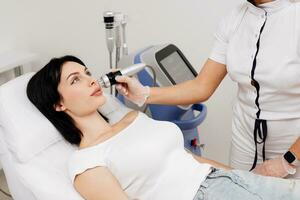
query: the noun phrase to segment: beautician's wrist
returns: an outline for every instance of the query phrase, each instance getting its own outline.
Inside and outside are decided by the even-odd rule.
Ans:
[[[153,87],[148,87],[149,89],[148,90],[148,94],[145,101],[145,104],[151,104],[152,102],[151,103],[151,98],[153,91]]]
[[[294,175],[296,172],[296,167],[287,162],[283,156],[282,158],[282,163],[283,167],[287,174],[292,175]]]
[[[147,101],[150,95],[151,88],[149,86],[145,86],[145,103],[147,103]]]
[[[300,166],[300,162],[298,157],[297,156],[293,151],[289,150],[283,155],[284,160],[292,166],[297,167],[299,167]]]

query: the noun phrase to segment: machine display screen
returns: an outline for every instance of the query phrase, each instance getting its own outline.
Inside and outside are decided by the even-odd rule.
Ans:
[[[185,81],[190,80],[195,78],[195,76],[179,54],[178,52],[174,51],[174,52],[160,61],[160,62],[168,73],[169,73],[169,76],[173,79],[176,84],[178,84]]]

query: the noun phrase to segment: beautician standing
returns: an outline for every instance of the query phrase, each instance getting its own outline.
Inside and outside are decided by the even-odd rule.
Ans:
[[[300,2],[288,0],[257,0],[246,2],[233,11],[228,17],[223,19],[215,35],[215,43],[211,54],[198,76],[193,80],[172,87],[156,88],[150,88],[142,86],[135,79],[126,77],[118,77],[117,81],[125,83],[116,88],[130,100],[140,105],[144,103],[155,104],[189,104],[206,101],[212,95],[227,73],[233,81],[238,83],[238,91],[235,105],[233,110],[231,166],[238,169],[253,170],[259,174],[272,176],[300,178],[300,75]]]

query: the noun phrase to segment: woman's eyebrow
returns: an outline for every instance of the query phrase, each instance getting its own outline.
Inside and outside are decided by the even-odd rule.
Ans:
[[[68,78],[72,76],[72,75],[79,74],[79,72],[74,72],[70,74],[69,74],[67,78],[66,79],[66,80],[70,79]],[[85,71],[89,68],[85,67],[84,70]]]
[[[67,78],[66,79],[66,80],[70,79],[68,78],[72,76],[72,75],[79,74],[79,72],[74,72],[70,74],[69,74]]]

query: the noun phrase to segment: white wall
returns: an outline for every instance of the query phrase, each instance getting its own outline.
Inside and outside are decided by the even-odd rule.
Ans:
[[[51,57],[72,54],[79,56],[90,68],[95,75],[108,71],[108,59],[104,37],[105,33],[102,17],[103,11],[110,10],[123,12],[129,15],[129,20],[127,32],[128,37],[129,51],[136,50],[152,44],[167,43],[174,43],[180,48],[198,72],[208,56],[213,42],[213,34],[219,20],[242,0],[211,0],[207,1],[193,0],[154,0],[150,1],[140,0],[91,0],[87,1],[77,0],[53,0],[49,1],[33,0],[20,1],[16,0],[0,0],[0,53],[12,48],[25,49],[38,53],[40,60],[34,69],[38,69],[48,61]],[[229,154],[231,126],[231,105],[235,90],[234,84],[226,78],[215,94],[206,104],[208,108],[208,116],[201,128],[201,139],[206,145],[204,155],[227,164]]]

